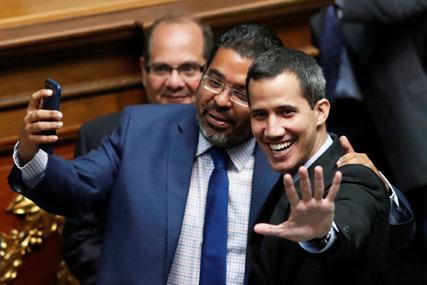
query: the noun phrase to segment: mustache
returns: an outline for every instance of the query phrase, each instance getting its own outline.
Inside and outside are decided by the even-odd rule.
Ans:
[[[205,106],[205,110],[204,112],[205,114],[210,113],[208,114],[216,118],[227,122],[232,124],[236,124],[237,123],[235,119],[234,118],[230,116],[229,108],[218,107],[215,103],[216,102],[211,102]]]

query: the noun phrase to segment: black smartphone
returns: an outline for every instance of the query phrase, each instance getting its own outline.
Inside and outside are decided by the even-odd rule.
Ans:
[[[59,110],[60,108],[61,87],[60,84],[51,78],[47,78],[45,81],[45,85],[44,88],[52,90],[53,93],[52,96],[44,98],[43,101],[42,105],[42,109],[51,110]],[[53,154],[53,144],[43,144],[42,143],[41,148],[49,154]],[[46,131],[42,132],[42,134],[47,135],[55,135],[56,131],[54,130],[50,130],[52,131]]]

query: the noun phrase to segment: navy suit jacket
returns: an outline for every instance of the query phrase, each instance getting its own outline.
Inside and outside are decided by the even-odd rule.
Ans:
[[[105,210],[95,213],[91,213],[79,218],[69,218],[65,219],[62,233],[61,246],[62,256],[68,268],[79,281],[81,285],[91,285],[96,284],[96,279],[99,268],[99,263],[105,225]],[[83,155],[96,148],[101,144],[102,140],[112,134],[114,130],[118,127],[120,120],[120,113],[112,113],[97,118],[82,125],[79,134],[79,139],[76,144],[75,157]]]
[[[104,208],[108,208],[103,246],[97,284],[166,284],[180,234],[199,133],[194,107],[186,105],[146,105],[126,108],[124,112],[118,129],[102,143],[100,147],[72,161],[67,161],[55,156],[50,156],[44,178],[34,189],[28,190],[22,182],[19,171],[15,168],[9,177],[9,182],[14,190],[22,193],[47,211],[66,216],[79,216]],[[258,212],[280,174],[271,169],[262,151],[256,148],[249,228],[251,233]]]

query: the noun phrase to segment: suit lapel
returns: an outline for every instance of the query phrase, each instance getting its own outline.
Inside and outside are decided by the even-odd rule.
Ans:
[[[272,169],[266,157],[260,148],[256,144],[255,153],[255,162],[253,175],[252,188],[251,206],[249,224],[249,231],[251,232],[256,220],[258,214],[260,210],[266,199],[270,193],[272,188],[279,178],[280,174]]]
[[[193,163],[196,151],[198,139],[198,130],[195,112],[188,112],[174,127],[171,136],[169,147],[167,179],[167,197],[166,201],[167,213],[167,263],[166,274],[169,272],[173,259],[181,230],[187,197],[190,185],[191,176]]]
[[[255,158],[253,174],[252,185],[252,192],[251,201],[249,222],[248,229],[248,240],[252,239],[253,228],[256,221],[259,215],[259,213],[263,205],[270,193],[272,188],[279,178],[280,174],[272,169],[266,157],[260,148],[256,144],[255,149]],[[248,283],[249,273],[251,270],[250,263],[250,259],[248,257],[246,260],[245,279],[245,284]],[[249,251],[249,245],[248,248]]]
[[[340,145],[338,138],[335,134],[329,133],[333,141],[332,145],[308,168],[310,179],[310,181],[314,182],[314,169],[317,165],[322,166],[324,174],[325,187],[329,187],[331,184],[333,176],[335,173],[334,169],[336,168],[336,163],[340,156],[344,155],[344,152]],[[299,182],[297,188],[299,191]]]

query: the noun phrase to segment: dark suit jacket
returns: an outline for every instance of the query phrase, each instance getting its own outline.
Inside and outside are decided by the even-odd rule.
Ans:
[[[342,29],[346,47],[348,51],[362,95],[372,116],[387,159],[398,186],[405,191],[427,186],[427,176],[424,171],[427,167],[427,101],[427,0],[345,0],[342,9]],[[314,32],[319,35],[322,19],[320,15],[313,21]]]
[[[392,4],[387,0],[346,0],[341,8],[342,14],[341,26],[344,38],[344,43],[351,58],[351,63],[364,98],[371,113],[386,155],[398,185],[405,190],[427,185],[427,178],[423,171],[427,166],[427,155],[421,155],[427,151],[427,118],[424,114],[424,110],[427,105],[427,77],[425,72],[427,64],[427,19],[426,14],[427,0],[400,0]],[[391,250],[404,248],[411,240],[415,232],[415,222],[411,207],[403,194],[398,189],[394,188],[401,205],[400,209],[396,209],[393,204],[390,219],[390,226]],[[311,19],[311,23],[315,43],[321,34],[324,18],[323,11]]]
[[[99,117],[82,125],[80,129],[79,135],[79,139],[76,145],[75,154],[74,152],[75,157],[81,156],[98,147],[103,139],[112,133],[118,127],[120,120],[120,112],[116,113],[113,113]]]
[[[64,227],[62,238],[62,249],[63,257],[68,267],[83,285],[95,284],[99,265],[99,260],[101,253],[101,247],[105,221],[105,213],[102,211],[96,213],[92,213],[76,219],[67,218]],[[79,140],[76,146],[75,157],[80,156],[98,147],[102,139],[111,134],[119,124],[120,113],[115,113],[100,117],[83,125],[80,130]],[[411,240],[414,225],[412,213],[409,204],[404,196],[399,190],[395,189],[401,205],[401,209],[392,209],[391,214],[392,220],[390,220],[390,236],[392,248],[397,249],[405,246],[407,240]]]
[[[194,107],[186,105],[146,105],[127,108],[124,112],[119,127],[98,149],[71,161],[67,161],[55,156],[50,156],[44,178],[37,187],[29,191],[22,182],[21,174],[15,167],[9,177],[9,183],[15,191],[21,192],[47,211],[66,216],[78,216],[104,208],[108,208],[100,267],[97,284],[165,284],[171,267],[181,229],[199,132]],[[255,221],[255,216],[279,175],[271,169],[263,153],[257,148],[255,152],[255,163],[249,225],[251,229]]]
[[[383,183],[370,169],[359,165],[349,165],[339,169],[343,175],[342,184],[335,200],[335,215],[334,220],[339,230],[337,239],[332,248],[318,255],[308,253],[300,247],[298,243],[274,237],[263,237],[259,235],[254,235],[250,243],[251,256],[253,264],[252,284],[299,284],[303,285],[314,284],[340,284],[384,284],[384,273],[388,244],[388,225],[389,199],[386,194]],[[274,224],[280,224],[288,218],[290,207],[289,201],[284,193],[282,179],[280,179],[269,196],[260,215],[259,222],[268,222]],[[336,138],[333,145],[320,157],[313,164],[308,170],[312,178],[315,165],[323,166],[325,177],[325,189],[329,188],[336,169],[336,162],[343,153]]]
[[[81,218],[68,218],[65,220],[61,242],[63,258],[71,272],[77,277],[81,285],[90,285],[96,283],[96,276],[98,271],[101,252],[102,236],[103,236],[105,221],[105,211],[101,211],[88,214]],[[79,139],[76,145],[75,153],[75,157],[83,155],[99,146],[102,140],[112,133],[119,124],[120,113],[112,113],[95,119],[82,125],[80,129]]]

